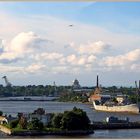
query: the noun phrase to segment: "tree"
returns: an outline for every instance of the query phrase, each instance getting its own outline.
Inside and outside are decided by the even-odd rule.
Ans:
[[[17,120],[14,120],[10,122],[10,127],[12,128],[16,128],[19,122],[18,118]]]
[[[77,109],[75,106],[72,111],[65,111],[63,115],[62,120],[61,119],[62,123],[61,127],[62,129],[73,130],[81,130],[88,129],[89,127],[90,120],[89,119],[86,113],[87,112],[85,112],[81,109]]]
[[[39,108],[33,112],[36,114],[43,115],[45,114],[45,110],[43,108]]]
[[[62,113],[59,113],[55,115],[54,116],[52,119],[52,126],[55,128],[60,128],[61,126],[61,122],[63,115]]]
[[[34,118],[30,123],[29,121],[28,128],[28,129],[33,130],[42,130],[44,127],[43,123],[40,121],[38,120],[40,119]]]
[[[2,110],[1,112],[0,110],[0,116],[4,115],[3,114]]]
[[[19,121],[19,124],[22,129],[26,129],[27,127],[27,119],[25,117],[21,117]]]

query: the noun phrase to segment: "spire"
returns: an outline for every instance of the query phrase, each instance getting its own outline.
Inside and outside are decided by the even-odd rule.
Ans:
[[[96,84],[97,88],[99,87],[99,83],[98,76],[97,74],[97,86]]]

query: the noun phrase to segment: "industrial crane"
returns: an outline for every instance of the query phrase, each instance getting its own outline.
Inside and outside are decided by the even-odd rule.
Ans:
[[[7,87],[11,87],[12,85],[8,80],[6,76],[1,77],[5,80],[5,83]]]

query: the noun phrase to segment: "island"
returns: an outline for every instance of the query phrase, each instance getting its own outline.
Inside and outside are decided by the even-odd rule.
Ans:
[[[64,111],[64,113],[46,113],[44,109],[43,108],[39,108],[31,113],[26,113],[28,114],[22,113],[18,113],[16,118],[12,117],[3,117],[3,121],[1,118],[1,121],[0,130],[7,134],[11,136],[30,136],[49,135],[72,135],[70,136],[79,135],[84,135],[93,134],[94,132],[92,128],[91,129],[90,121],[86,113],[81,109],[74,107],[73,110],[68,111]]]

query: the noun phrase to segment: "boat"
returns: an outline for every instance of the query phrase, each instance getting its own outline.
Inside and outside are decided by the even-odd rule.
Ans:
[[[139,112],[139,105],[136,103],[132,103],[128,100],[126,95],[115,95],[113,96],[109,94],[108,95],[104,95],[101,89],[98,85],[98,74],[97,77],[97,85],[95,90],[93,94],[90,96],[89,101],[93,103],[93,105],[94,109],[98,111],[113,112],[119,112],[123,113],[124,112],[138,114]]]
[[[29,101],[33,99],[26,97],[25,98],[24,96],[24,101]]]
[[[94,109],[98,111],[113,112],[119,112],[126,113],[124,112],[128,113],[132,113],[137,114],[139,113],[139,108],[137,104],[132,104],[124,105],[126,104],[122,105],[109,105],[111,106],[107,105],[96,104],[96,101],[93,100],[93,105]]]

